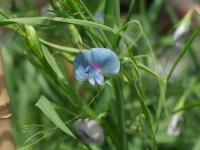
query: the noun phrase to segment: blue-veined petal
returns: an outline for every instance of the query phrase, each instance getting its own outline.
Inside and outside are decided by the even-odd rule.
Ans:
[[[104,84],[104,77],[102,73],[94,70],[90,72],[89,75],[88,79],[90,83],[94,86],[97,84],[102,85]]]
[[[94,71],[94,75],[96,83],[100,84],[98,85],[103,85],[104,83],[104,77],[102,73],[98,71]]]
[[[85,70],[89,65],[90,64],[92,63],[91,52],[91,51],[84,50],[80,52],[76,57],[74,61],[73,68],[74,66],[74,71],[76,79],[80,81],[84,81],[88,80],[88,75],[85,71]]]
[[[94,72],[92,70],[89,74],[89,75],[88,79],[90,83],[94,86],[96,85],[95,77],[94,76]]]
[[[120,69],[120,64],[119,60],[117,56],[114,52],[109,49],[101,48],[93,48],[91,54],[92,52],[92,60],[94,64],[100,67],[105,75],[114,75],[118,73]]]
[[[88,80],[88,74],[84,72],[85,69],[81,66],[76,70],[75,71],[75,75],[76,79],[80,81],[84,81]]]
[[[91,51],[86,50],[82,50],[76,57],[74,61],[73,67],[74,65],[74,70],[75,72],[78,68],[79,69],[80,66],[84,68],[84,69],[91,64],[92,64],[92,62]]]

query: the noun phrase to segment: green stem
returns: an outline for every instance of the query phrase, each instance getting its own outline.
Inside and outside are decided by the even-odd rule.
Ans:
[[[132,0],[128,11],[128,14],[124,23],[122,24],[124,25],[130,21],[132,14],[133,16],[134,5],[136,0]],[[123,29],[126,30],[126,28]]]
[[[119,77],[117,77],[113,79],[113,84],[115,95],[115,105],[116,103],[115,108],[117,113],[118,111],[117,118],[117,119],[119,127],[119,136],[118,134],[119,138],[120,144],[119,150],[127,150],[128,148],[126,138],[125,128],[125,124],[124,107],[124,98],[121,86],[121,82]]]
[[[158,121],[159,121],[162,110],[163,107],[165,103],[166,97],[167,83],[165,79],[164,81],[160,81],[160,96],[158,104],[157,111],[156,110],[157,114],[157,123],[158,125]]]
[[[82,1],[83,0],[80,0],[80,2],[82,6],[89,16],[91,17],[92,21],[97,22],[95,18],[94,18],[92,14]],[[111,48],[111,45],[107,37],[104,32],[100,29],[99,30],[99,31],[102,37],[108,46]]]
[[[145,103],[144,104],[145,97],[142,89],[138,83],[135,83],[136,92],[137,92],[139,99],[140,104],[142,109],[145,116],[146,122],[148,127],[149,127],[150,132],[149,136],[150,135],[152,143],[151,142],[152,150],[156,150],[157,148],[156,140],[154,131],[153,122],[152,123],[153,119],[151,115],[151,113]]]
[[[155,135],[155,130],[154,126],[153,117],[150,111],[145,103],[145,95],[143,90],[141,78],[138,71],[137,63],[134,58],[135,57],[131,57],[133,64],[133,68],[130,70],[134,71],[135,76],[135,80],[134,77],[134,75],[130,76],[125,72],[123,72],[125,76],[126,76],[130,83],[132,87],[132,89],[136,88],[136,92],[138,96],[139,102],[141,106],[141,108],[145,117],[145,121],[147,125],[148,130],[149,132],[147,133],[151,139],[151,146],[153,150],[155,150],[157,149],[157,145]]]
[[[170,78],[176,67],[185,54],[189,49],[195,38],[199,35],[200,31],[200,26],[198,26],[196,30],[195,30],[190,38],[186,44],[183,50],[178,57],[170,70],[170,71],[167,77],[167,81],[169,81]]]
[[[132,0],[130,5],[127,17],[122,26],[122,27],[130,21],[131,17],[133,14],[133,10],[135,2],[135,0]],[[119,44],[119,42],[121,38],[122,37],[118,35],[119,33],[115,36],[113,47],[114,48],[116,48]],[[122,30],[126,30],[127,26],[126,27]]]
[[[120,18],[120,0],[114,0],[115,10],[115,16],[117,19],[116,18],[117,24],[119,24]]]

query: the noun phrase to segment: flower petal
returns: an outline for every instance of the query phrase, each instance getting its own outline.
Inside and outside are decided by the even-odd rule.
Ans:
[[[74,65],[73,63],[74,67],[74,70],[76,70],[81,66],[85,69],[88,65],[92,63],[91,51],[86,50],[82,50],[76,57],[74,61]]]
[[[96,85],[96,83],[93,71],[92,70],[89,74],[89,78],[88,79],[90,83],[94,86]]]
[[[94,64],[100,67],[105,75],[114,75],[118,73],[120,69],[120,64],[119,60],[117,56],[114,52],[109,49],[101,48],[93,48],[91,53],[92,55],[92,60]]]
[[[105,84],[104,83],[104,77],[102,73],[100,72],[94,71],[94,75],[96,83],[100,84],[101,85]]]
[[[84,81],[88,80],[88,74],[85,73],[83,67],[81,66],[76,70],[75,71],[75,75],[76,79],[80,81]]]
[[[81,138],[84,143],[89,144],[97,144],[102,145],[104,141],[104,135],[103,130],[99,124],[94,120],[84,119],[85,120],[79,119],[75,121],[74,125],[75,129]]]
[[[80,81],[85,81],[88,79],[88,75],[85,72],[85,70],[89,65],[90,64],[92,63],[91,51],[85,50],[84,50],[80,52],[76,57],[74,61],[73,68],[74,66],[74,71],[76,79]]]

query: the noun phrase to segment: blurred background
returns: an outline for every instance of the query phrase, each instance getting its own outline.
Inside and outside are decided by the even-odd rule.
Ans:
[[[64,107],[57,112],[65,119],[65,109],[68,105],[65,96],[56,86],[49,77],[42,73],[34,66],[30,62],[28,57],[24,52],[26,48],[23,42],[18,34],[6,29],[0,29],[0,41],[5,67],[8,90],[11,102],[12,122],[14,137],[18,148],[28,145],[25,149],[42,150],[69,150],[73,147],[79,149],[76,143],[59,130],[52,131],[42,139],[43,134],[38,132],[49,132],[48,127],[53,126],[50,120],[49,121],[35,105],[40,96],[44,95],[54,102]],[[199,107],[200,101],[200,61],[199,44],[200,40],[199,38],[194,41],[190,50],[178,66],[173,75],[171,81],[168,86],[166,107],[171,111],[181,103],[185,103],[185,110],[173,115],[169,115],[160,121],[160,127],[158,137],[158,149],[163,150],[200,150],[200,111]],[[200,0],[136,0],[134,6],[132,18],[137,19],[141,22],[145,33],[147,34],[153,47],[156,51],[160,64],[165,68],[163,73],[168,72],[170,67],[177,57],[183,46],[193,30],[199,23],[199,19],[198,15],[192,16],[192,20],[190,26],[185,34],[177,37],[179,38],[174,37],[179,24],[189,10],[194,9],[200,13]],[[22,17],[45,16],[50,16],[52,9],[48,0],[0,0],[0,5],[13,16]],[[38,35],[48,40],[61,45],[74,46],[71,40],[69,30],[65,25],[60,24],[49,28],[38,29]],[[133,125],[131,119],[126,123],[132,127],[126,132],[134,137],[132,144],[135,149],[144,149],[142,138],[137,136],[141,129],[138,127],[139,113],[138,103],[135,101],[134,105],[125,105],[127,110],[135,113],[126,115],[133,119]],[[154,109],[155,98],[158,94],[158,86],[151,77],[143,73],[145,91],[149,100],[147,103]],[[102,0],[82,0],[97,19],[102,23],[104,15],[103,10]],[[74,85],[75,80],[73,76],[72,66],[66,61],[60,60],[59,64],[63,65],[63,71],[70,83],[80,91],[83,87],[79,84]],[[95,108],[97,112],[109,109],[104,105],[109,97],[110,90],[108,86],[101,96],[102,102],[97,101]],[[121,16],[121,21],[127,16],[131,0],[121,0],[120,4]],[[139,54],[146,48],[141,40],[136,44],[135,48]],[[137,31],[133,28],[128,29],[128,35],[133,36]],[[85,97],[89,97],[87,92],[80,93]],[[88,86],[85,87],[95,93],[95,91]],[[34,134],[38,134],[29,140],[28,139]]]

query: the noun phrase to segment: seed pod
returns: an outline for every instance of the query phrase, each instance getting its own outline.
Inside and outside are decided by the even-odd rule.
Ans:
[[[26,32],[25,41],[29,49],[30,51],[31,49],[31,52],[35,54],[37,57],[42,58],[43,56],[41,45],[39,42],[37,34],[34,28],[34,27],[27,25],[25,26]]]
[[[102,129],[100,125],[94,120],[84,119],[85,120],[81,119],[79,119],[75,121],[74,124],[75,129],[81,138],[83,142],[89,145],[90,144],[95,144],[102,145],[104,141],[104,134]]]
[[[76,45],[82,44],[82,40],[80,35],[78,31],[74,25],[72,24],[69,25],[70,36],[73,44]]]

